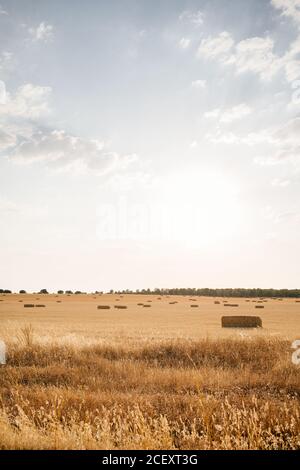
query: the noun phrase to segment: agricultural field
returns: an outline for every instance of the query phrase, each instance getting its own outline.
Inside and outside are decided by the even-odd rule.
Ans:
[[[293,299],[226,299],[173,296],[117,295],[20,295],[9,294],[0,296],[0,337],[7,345],[7,362],[0,367],[0,449],[300,449],[300,367],[292,363],[292,342],[300,338],[300,303]],[[222,316],[259,316],[263,328],[222,328]]]

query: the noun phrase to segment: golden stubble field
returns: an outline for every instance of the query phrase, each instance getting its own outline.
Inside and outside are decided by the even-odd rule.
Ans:
[[[30,295],[0,295],[0,333],[3,337],[14,336],[20,326],[31,323],[34,328],[36,337],[41,341],[51,341],[55,338],[61,341],[101,341],[118,342],[129,341],[138,342],[163,340],[213,338],[223,338],[244,335],[248,336],[279,337],[292,340],[300,338],[300,304],[294,299],[268,300],[261,304],[259,299],[229,299],[225,299],[230,303],[238,304],[239,308],[225,308],[222,299],[175,296],[163,296],[159,301],[157,296],[133,295],[120,296],[116,295]],[[229,330],[220,328],[222,315],[248,315],[261,316],[263,323],[263,330]],[[24,308],[25,303],[44,304],[46,308]],[[110,310],[98,310],[97,305],[110,305]],[[128,306],[125,310],[114,309],[115,305]],[[150,304],[150,308],[143,308],[139,303]],[[259,305],[263,305],[265,309],[255,309]],[[217,306],[214,301],[221,301]],[[195,309],[190,306],[199,305]]]
[[[300,338],[300,304],[294,300],[225,299],[230,303],[239,304],[237,308],[223,307],[223,299],[188,297],[129,295],[0,295],[0,338],[7,344],[7,364],[0,366],[0,449],[300,449],[300,367],[292,363],[292,341]],[[221,329],[222,315],[248,315],[261,316],[263,323],[263,329]],[[24,303],[46,305],[39,308],[24,308]],[[97,310],[98,305],[111,306],[106,310]],[[127,306],[127,309],[114,309],[115,305]],[[152,307],[142,307],[139,302]]]

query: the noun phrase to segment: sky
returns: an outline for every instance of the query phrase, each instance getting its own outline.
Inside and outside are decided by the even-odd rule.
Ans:
[[[0,287],[14,290],[65,289],[90,291],[166,287],[247,287],[300,288],[300,0],[109,0],[72,0],[0,0]]]

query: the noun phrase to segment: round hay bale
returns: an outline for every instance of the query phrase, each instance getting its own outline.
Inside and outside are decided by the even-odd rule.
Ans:
[[[34,308],[35,307],[34,304],[24,304],[24,308]]]
[[[109,309],[112,308],[108,305],[99,305],[98,304],[97,309],[106,309],[104,310]]]
[[[117,309],[126,309],[129,307],[122,305],[115,305],[114,308]]]
[[[199,305],[195,304],[190,305],[191,308],[199,308]]]
[[[266,308],[262,305],[257,305],[256,304],[255,309],[263,309]]]
[[[38,308],[44,308],[47,306],[43,304],[36,304],[35,307]]]

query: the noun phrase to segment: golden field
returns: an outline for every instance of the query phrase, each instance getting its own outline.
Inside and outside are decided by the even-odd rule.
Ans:
[[[300,304],[293,299],[271,300],[258,304],[259,299],[227,299],[230,303],[239,304],[237,308],[223,307],[223,299],[178,297],[134,295],[6,295],[0,295],[0,338],[7,343],[7,364],[0,367],[0,449],[300,449],[300,367],[291,363],[291,342],[300,338]],[[253,315],[262,317],[263,329],[221,329],[222,315]],[[24,308],[24,303],[45,304],[45,308]],[[109,305],[112,309],[98,310],[97,305]],[[128,309],[114,309],[115,305],[126,305]],[[148,303],[150,308],[141,307],[137,303]],[[265,309],[255,309],[256,305],[263,305]]]

